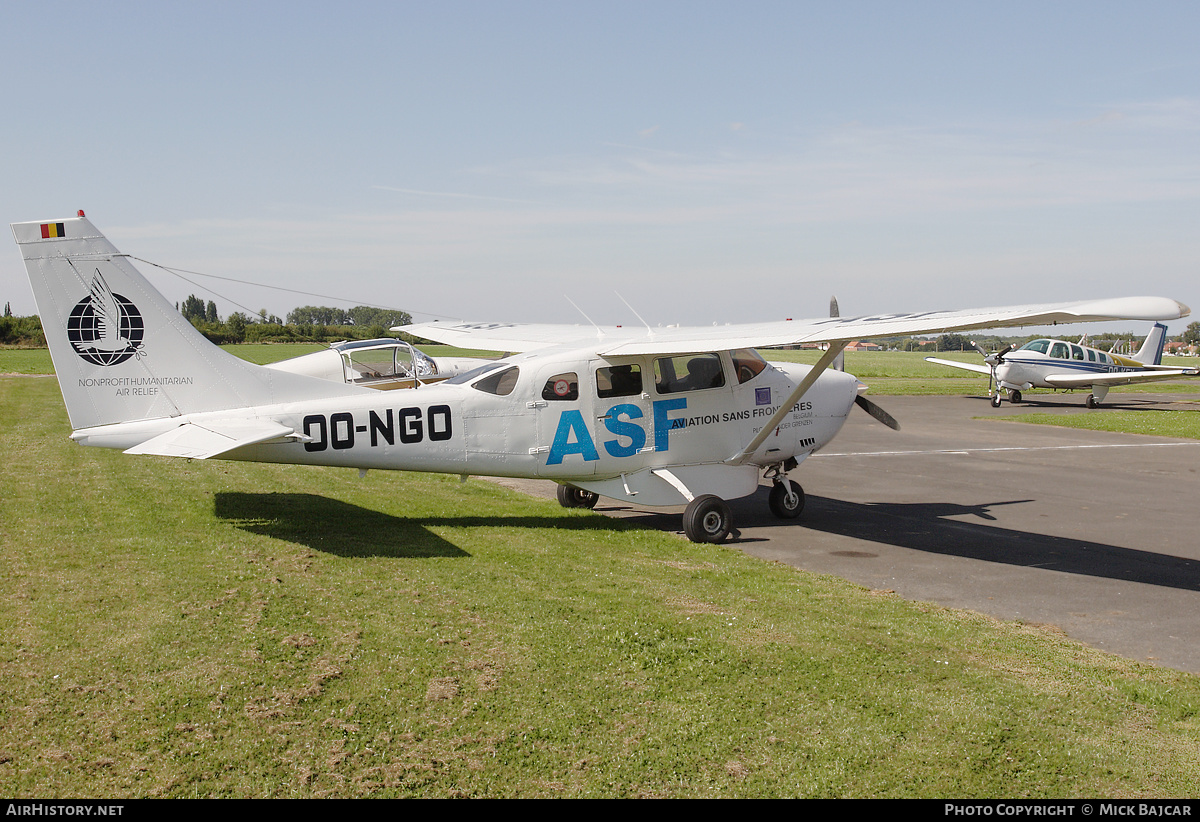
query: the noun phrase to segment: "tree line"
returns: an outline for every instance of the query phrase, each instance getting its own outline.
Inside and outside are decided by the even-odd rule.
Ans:
[[[255,316],[237,310],[223,319],[219,316],[215,302],[205,301],[193,294],[175,306],[178,311],[212,342],[219,344],[250,342],[322,342],[349,339],[367,339],[388,336],[390,327],[411,324],[412,318],[408,312],[359,305],[349,309],[324,306],[303,306],[293,309],[284,320],[262,308]],[[0,320],[0,345],[46,347],[45,336],[38,316],[16,317],[12,315],[10,303],[6,303],[3,316]]]
[[[347,309],[327,306],[302,306],[294,309],[283,319],[262,309],[254,316],[236,310],[222,321],[212,300],[206,302],[192,294],[176,309],[211,341],[219,343],[262,342],[322,342],[339,339],[367,339],[387,336],[390,327],[412,323],[409,312],[362,305]]]
[[[284,320],[262,308],[256,316],[236,311],[222,320],[213,301],[205,301],[193,294],[175,308],[210,340],[218,344],[248,342],[321,342],[344,339],[368,339],[387,336],[390,327],[411,324],[412,318],[408,312],[360,305],[349,309],[325,306],[303,306],[293,309]],[[1046,335],[1034,335],[1016,338],[981,335],[944,334],[935,339],[915,337],[894,338],[878,341],[886,348],[906,351],[935,350],[940,351],[972,351],[971,340],[977,342],[987,350],[996,350],[1013,341],[1018,345]],[[10,303],[6,303],[0,322],[0,345],[46,347],[45,338],[38,315],[22,317],[13,316]],[[1105,332],[1088,337],[1091,346],[1104,348],[1113,343],[1124,340],[1140,340],[1145,334]],[[1188,345],[1200,345],[1200,321],[1190,323],[1178,339]]]

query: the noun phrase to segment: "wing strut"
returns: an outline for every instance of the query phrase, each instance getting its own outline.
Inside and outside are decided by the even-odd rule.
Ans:
[[[851,340],[846,339],[830,343],[828,349],[800,383],[763,427],[755,438],[739,453],[726,460],[727,464],[739,465],[747,461],[752,454],[758,449],[776,427],[791,413],[791,409],[816,381],[831,363],[839,357]]]

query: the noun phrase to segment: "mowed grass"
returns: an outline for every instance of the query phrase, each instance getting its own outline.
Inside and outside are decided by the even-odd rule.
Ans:
[[[73,444],[55,380],[2,377],[0,391],[6,457],[0,494],[0,717],[0,794],[12,797],[1195,797],[1200,790],[1200,678],[1091,651],[1050,630],[927,605],[745,556],[731,546],[707,546],[518,494],[478,479],[330,469],[134,457]]]
[[[1128,411],[1102,409],[1094,412],[1073,414],[1052,414],[1032,413],[994,418],[1003,420],[1093,430],[1170,437],[1200,439],[1200,410],[1143,409]]]

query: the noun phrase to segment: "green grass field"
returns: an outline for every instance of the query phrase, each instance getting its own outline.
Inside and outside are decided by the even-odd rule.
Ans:
[[[1200,678],[1092,651],[1051,630],[935,607],[652,530],[517,494],[485,481],[415,474],[328,469],[134,457],[73,444],[55,380],[0,376],[6,457],[0,494],[0,649],[5,685],[0,694],[0,794],[19,798],[107,797],[1193,797],[1200,793]]]

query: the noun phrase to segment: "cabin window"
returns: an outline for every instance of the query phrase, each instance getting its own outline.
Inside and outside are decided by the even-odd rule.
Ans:
[[[1081,347],[1077,345],[1071,345],[1072,355],[1072,359],[1082,361],[1084,358],[1083,351]]]
[[[1069,351],[1066,342],[1054,342],[1049,355],[1054,358],[1065,359],[1069,359]]]
[[[1099,358],[1102,363],[1109,363],[1109,358],[1107,354],[1103,352],[1097,352]]]
[[[733,351],[732,356],[734,368],[739,384],[743,384],[751,380],[763,371],[767,364],[755,349],[746,348]]]
[[[483,392],[500,396],[506,396],[513,392],[520,369],[514,366],[487,375],[473,383],[471,387]]]
[[[640,395],[642,391],[642,378],[640,366],[635,364],[597,368],[596,372],[597,396],[601,398],[623,397]]]
[[[343,355],[348,361],[347,371],[350,381],[359,382],[392,377],[396,374],[393,348],[354,351]]]
[[[1096,352],[1091,349],[1086,349],[1087,356],[1089,361],[1094,362],[1096,361]]]
[[[717,354],[699,354],[660,358],[655,360],[655,380],[658,393],[666,394],[717,388],[725,385],[725,379],[720,359]]]
[[[542,399],[549,401],[569,401],[578,400],[579,394],[578,375],[574,372],[566,372],[550,377],[546,382],[541,393]]]

